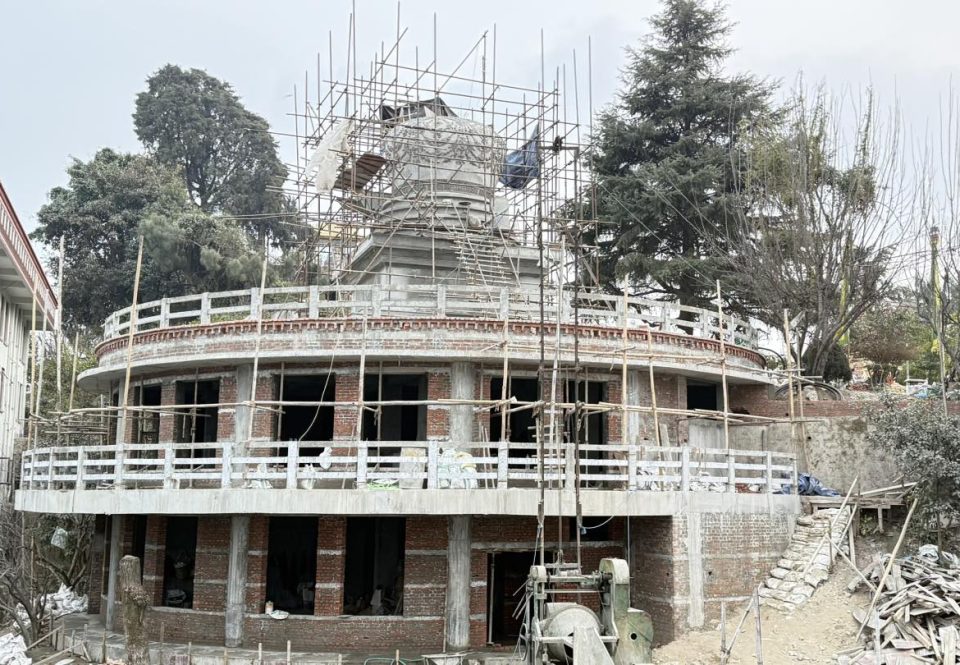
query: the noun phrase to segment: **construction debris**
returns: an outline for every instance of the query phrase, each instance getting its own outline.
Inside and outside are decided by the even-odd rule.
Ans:
[[[840,665],[879,665],[883,663],[938,663],[957,665],[958,637],[960,633],[960,569],[953,566],[957,558],[945,556],[939,562],[935,546],[923,546],[921,554],[895,560],[880,592],[876,608],[868,617],[862,609],[853,613],[856,620],[866,626],[862,644],[837,654]],[[861,573],[872,583],[879,584],[884,570],[890,561],[890,555],[878,555],[870,566]]]
[[[32,660],[26,654],[26,647],[23,638],[18,634],[9,632],[0,636],[0,665],[31,665]]]
[[[835,550],[844,547],[845,531],[850,518],[850,506],[819,511],[813,515],[799,517],[790,545],[759,591],[761,604],[783,611],[792,611],[807,601],[813,594],[815,589],[827,579]],[[828,542],[832,535],[832,549]]]

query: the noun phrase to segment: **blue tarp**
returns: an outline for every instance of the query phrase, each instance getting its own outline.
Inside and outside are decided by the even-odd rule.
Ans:
[[[508,153],[504,160],[500,181],[505,186],[514,189],[523,189],[533,179],[539,176],[539,161],[538,157],[539,135],[539,123],[537,123],[529,140],[518,150]]]
[[[831,488],[824,487],[820,481],[809,474],[804,473],[798,475],[798,494],[804,496],[840,496],[839,492]],[[783,485],[781,489],[780,493],[785,494],[789,494],[793,492],[793,485]]]

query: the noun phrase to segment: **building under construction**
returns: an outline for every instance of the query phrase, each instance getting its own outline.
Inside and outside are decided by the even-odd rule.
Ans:
[[[23,454],[16,507],[25,511],[98,515],[90,569],[90,612],[119,627],[116,573],[121,555],[133,554],[143,561],[143,583],[152,601],[146,621],[152,639],[249,647],[293,645],[296,650],[477,649],[530,635],[524,589],[532,563],[570,575],[596,572],[605,557],[629,562],[630,605],[650,614],[658,642],[719,615],[720,601],[745,598],[778,559],[790,536],[800,498],[781,488],[796,485],[794,455],[732,446],[730,429],[752,419],[745,399],[772,384],[751,325],[726,314],[602,292],[592,283],[591,248],[582,245],[592,185],[586,149],[576,65],[530,85],[498,79],[492,35],[484,35],[465,57],[480,61],[480,77],[437,71],[436,62],[403,51],[403,34],[361,71],[352,54],[345,81],[318,81],[297,108],[299,224],[309,227],[309,250],[298,286],[200,294],[135,304],[108,317],[94,368],[78,377],[81,387],[104,394],[104,408],[63,414],[59,441],[34,440]],[[74,445],[70,429],[92,421],[102,428],[101,445]],[[577,601],[596,610],[603,600],[584,593]]]

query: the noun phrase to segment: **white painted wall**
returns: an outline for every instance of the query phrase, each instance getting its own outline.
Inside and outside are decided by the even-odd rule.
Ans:
[[[13,455],[15,439],[22,435],[24,426],[23,418],[26,402],[26,391],[28,380],[26,375],[29,346],[28,338],[29,314],[25,316],[22,309],[13,304],[9,294],[5,289],[0,288],[0,458],[9,458]]]

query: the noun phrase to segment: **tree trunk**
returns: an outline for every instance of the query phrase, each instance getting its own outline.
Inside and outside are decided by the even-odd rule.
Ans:
[[[146,637],[144,629],[144,619],[145,611],[149,604],[149,598],[141,583],[141,568],[139,558],[127,555],[122,558],[119,565],[118,584],[121,596],[123,619],[127,656],[126,665],[149,665],[149,656]]]

